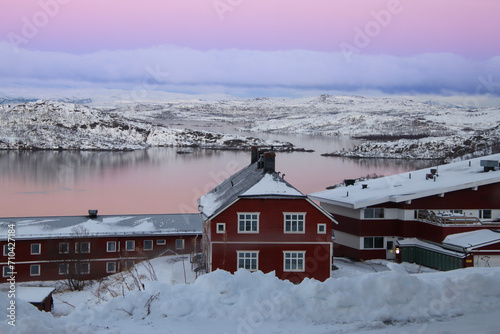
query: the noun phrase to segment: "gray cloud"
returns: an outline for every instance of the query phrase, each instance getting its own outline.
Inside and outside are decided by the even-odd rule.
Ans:
[[[473,95],[478,93],[500,95],[500,65],[500,56],[485,60],[474,60],[450,53],[424,54],[407,57],[363,54],[357,55],[348,61],[342,53],[333,53],[298,50],[275,51],[227,50],[202,51],[172,46],[162,46],[133,50],[107,50],[86,54],[76,54],[22,50],[15,52],[7,43],[0,43],[0,52],[2,59],[0,66],[0,76],[11,82],[37,82],[44,85],[56,85],[61,82],[75,86],[96,84],[111,88],[131,88],[141,86],[153,89],[169,89],[175,86],[190,87],[194,90],[201,86],[206,93],[207,87],[213,86],[219,92],[226,87],[243,91],[247,89],[290,89],[351,91],[374,90],[386,93],[447,95],[456,93]],[[481,82],[490,80],[490,85]]]

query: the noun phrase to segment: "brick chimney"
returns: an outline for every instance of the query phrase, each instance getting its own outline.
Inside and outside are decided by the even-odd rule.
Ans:
[[[263,154],[264,163],[263,170],[264,168],[264,172],[268,172],[272,173],[275,172],[275,159],[276,155],[274,151],[268,151]]]

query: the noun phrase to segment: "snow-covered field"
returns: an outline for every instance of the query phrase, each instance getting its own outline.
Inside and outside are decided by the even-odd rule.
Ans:
[[[9,326],[6,321],[0,322],[0,332],[5,333],[218,333],[441,333],[497,333],[500,313],[500,268],[472,268],[447,272],[437,272],[410,264],[397,264],[381,260],[358,263],[336,258],[335,264],[338,268],[326,282],[307,280],[298,285],[276,279],[273,274],[253,273],[242,270],[233,275],[223,271],[218,271],[195,278],[188,259],[177,256],[151,260],[154,272],[139,264],[137,277],[144,283],[144,289],[138,290],[131,276],[123,278],[121,273],[79,292],[62,292],[54,294],[55,316],[41,312],[21,300],[16,303],[16,327]],[[0,308],[6,313],[8,298],[3,292],[0,301]]]

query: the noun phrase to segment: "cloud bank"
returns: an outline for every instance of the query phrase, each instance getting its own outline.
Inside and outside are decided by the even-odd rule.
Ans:
[[[363,54],[347,57],[341,52],[321,52],[301,50],[271,51],[258,51],[233,49],[204,51],[174,46],[158,46],[144,49],[103,51],[84,54],[73,54],[60,52],[34,51],[19,49],[16,53],[8,43],[0,43],[0,52],[2,59],[0,66],[0,77],[9,82],[18,84],[38,82],[44,85],[56,85],[63,82],[74,87],[94,85],[109,88],[125,88],[143,87],[147,89],[167,89],[174,86],[205,87],[218,87],[218,92],[222,89],[243,91],[254,89],[279,89],[330,90],[350,92],[374,90],[389,94],[430,94],[441,95],[464,94],[472,95],[489,94],[500,96],[500,56],[484,60],[474,60],[450,53],[430,53],[404,57]]]

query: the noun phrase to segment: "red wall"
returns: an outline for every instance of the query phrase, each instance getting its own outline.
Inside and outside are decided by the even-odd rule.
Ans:
[[[266,272],[275,271],[278,278],[299,282],[306,277],[314,278],[322,281],[330,277],[331,265],[331,257],[330,253],[332,222],[324,213],[305,199],[241,199],[210,221],[210,228],[212,247],[212,270],[221,269],[233,272],[237,269],[237,250],[259,250],[259,270]],[[305,272],[297,273],[283,272],[283,250],[297,250],[306,251]],[[305,233],[284,233],[284,217],[283,212],[306,212],[305,221]],[[238,212],[259,212],[259,233],[238,233]],[[226,223],[226,233],[216,233],[216,223]],[[326,223],[326,234],[317,234],[317,223]]]
[[[16,240],[15,245],[15,258],[11,261],[15,262],[16,282],[66,279],[66,275],[59,275],[59,263],[82,262],[90,261],[90,274],[84,275],[86,279],[94,279],[109,275],[106,271],[106,262],[117,262],[117,271],[125,269],[125,260],[133,260],[137,263],[145,259],[156,257],[170,250],[179,254],[187,254],[201,251],[201,235],[163,236],[159,235],[149,236],[131,236],[121,237],[112,236],[106,237],[97,237],[91,236],[75,239],[50,239]],[[90,241],[90,253],[75,253],[75,243],[84,241]],[[120,249],[116,252],[106,252],[106,245],[108,241],[120,242]],[[3,246],[7,241],[0,241],[0,267],[3,268],[7,263],[8,257],[3,255]],[[31,244],[41,243],[41,255],[30,255]],[[69,242],[69,254],[59,254],[59,246],[60,242]],[[30,268],[31,264],[40,264],[40,276],[30,276]],[[135,251],[125,251],[125,244],[126,240],[135,240]],[[153,240],[153,250],[143,250],[143,240]],[[184,249],[175,249],[175,239],[184,239]],[[3,270],[0,274],[0,282],[6,282],[8,277],[3,277]],[[157,240],[166,240],[166,245],[157,245]],[[172,252],[167,252],[166,255],[172,255]]]

